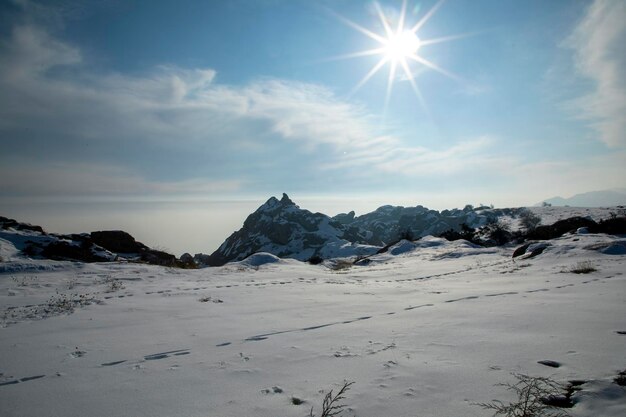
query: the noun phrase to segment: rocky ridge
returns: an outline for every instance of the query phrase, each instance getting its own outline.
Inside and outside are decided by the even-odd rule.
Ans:
[[[354,211],[330,217],[321,213],[313,213],[297,205],[285,193],[280,200],[272,197],[245,220],[242,228],[228,237],[218,249],[210,255],[198,254],[193,259],[202,265],[219,266],[232,261],[239,261],[256,252],[266,252],[282,257],[306,260],[313,258],[327,259],[337,257],[370,255],[381,248],[402,238],[416,239],[428,235],[438,235],[449,230],[460,230],[463,224],[476,228],[495,222],[500,216],[514,214],[516,209],[495,209],[488,207],[474,208],[468,205],[464,209],[445,210],[440,212],[422,207],[383,206],[372,212],[356,217]]]
[[[22,253],[30,257],[87,262],[108,262],[120,260],[132,261],[172,267],[195,267],[195,264],[187,253],[188,258],[178,259],[173,255],[160,250],[150,248],[142,243],[135,240],[131,235],[126,232],[118,230],[64,235],[45,232],[41,227],[19,222],[15,220],[0,216],[0,238],[8,240]]]
[[[313,213],[298,206],[284,193],[280,201],[273,196],[246,219],[241,229],[235,232],[214,252],[209,256],[198,253],[195,257],[196,261],[206,265],[219,266],[231,261],[238,261],[258,252],[267,252],[277,256],[305,260],[315,256],[326,258],[371,254],[377,251],[378,247],[367,244],[367,234],[357,228],[345,226],[335,219],[321,213]]]

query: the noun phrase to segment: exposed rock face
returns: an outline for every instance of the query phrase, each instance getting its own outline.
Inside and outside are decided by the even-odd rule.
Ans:
[[[27,256],[40,257],[56,260],[69,260],[85,262],[108,262],[118,260],[139,261],[147,263],[165,266],[187,268],[193,268],[198,267],[188,253],[187,262],[178,260],[175,256],[162,251],[152,249],[136,240],[129,234],[123,231],[100,231],[88,233],[65,235],[46,233],[41,227],[20,223],[12,219],[0,217],[0,235],[14,244],[17,249]]]
[[[564,220],[560,220],[551,225],[538,226],[527,234],[527,239],[542,240],[547,240],[559,237],[566,233],[575,231],[579,228],[586,228],[591,231],[595,232],[598,226],[597,223],[590,219],[582,217],[572,217]]]
[[[367,237],[361,234],[358,229],[346,227],[340,222],[320,213],[314,213],[300,208],[284,193],[280,201],[273,196],[246,219],[241,229],[230,236],[214,253],[207,257],[198,254],[195,258],[205,264],[215,266],[222,265],[227,262],[241,260],[256,252],[267,252],[277,256],[305,260],[315,255],[325,258],[373,253],[377,248],[360,244],[367,241]]]
[[[44,234],[45,233],[41,226],[31,225],[30,224],[17,222],[16,220],[0,216],[0,229],[7,229],[12,228],[16,230],[25,230],[37,232]]]
[[[198,254],[194,257],[195,261],[203,265],[219,266],[231,261],[239,261],[256,252],[264,251],[278,256],[306,260],[313,258],[326,258],[370,254],[385,246],[396,242],[403,238],[414,239],[429,235],[438,235],[449,230],[460,230],[462,225],[466,224],[473,228],[480,227],[497,221],[498,217],[507,214],[512,216],[514,209],[506,209],[500,210],[487,207],[474,208],[468,205],[462,210],[457,209],[440,212],[420,206],[413,207],[383,206],[373,212],[357,217],[353,211],[331,217],[299,208],[287,195],[283,194],[282,199],[271,198],[245,220],[242,228],[233,234],[210,256]]]
[[[112,252],[125,253],[138,253],[148,248],[148,247],[138,242],[129,234],[123,231],[97,231],[91,233],[91,238],[94,243]]]
[[[372,212],[354,218],[354,212],[336,215],[333,219],[341,223],[350,230],[366,237],[364,243],[382,246],[397,241],[401,238],[409,236],[417,238],[429,235],[438,235],[449,230],[460,230],[462,225],[466,224],[473,228],[480,227],[497,220],[499,216],[503,214],[501,210],[488,209],[474,210],[467,207],[463,209],[445,210],[441,212],[430,210],[422,206],[408,207],[385,205]]]

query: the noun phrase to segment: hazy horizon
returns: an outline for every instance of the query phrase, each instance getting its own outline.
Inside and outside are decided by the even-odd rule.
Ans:
[[[12,205],[8,215],[61,231],[111,227],[126,228],[147,244],[180,247],[157,236],[155,225],[170,217],[179,219],[191,241],[187,250],[207,251],[242,224],[247,214],[272,195],[287,192],[301,207],[330,214],[352,210],[363,213],[384,204],[417,205],[440,209],[480,203],[501,206],[531,205],[549,198],[626,186],[626,73],[623,46],[626,41],[626,2],[612,0],[572,1],[417,0],[345,1],[320,0],[136,1],[131,2],[10,0],[0,5],[0,208]],[[19,201],[66,201],[65,206],[37,202],[40,208],[15,205]],[[108,212],[89,204],[110,201]],[[211,201],[200,211],[191,201]],[[89,212],[100,209],[101,221]],[[221,202],[236,201],[228,210]]]
[[[47,232],[64,234],[90,232],[100,230],[124,230],[146,245],[168,251],[178,256],[186,252],[210,254],[219,247],[227,237],[242,227],[244,220],[272,195],[262,198],[250,198],[235,200],[168,200],[148,199],[122,200],[114,198],[99,198],[95,199],[59,198],[5,198],[0,201],[0,215],[24,222],[42,226]],[[421,205],[429,209],[440,211],[445,209],[462,208],[467,204],[478,205],[493,205],[499,208],[529,206],[539,203],[499,204],[486,200],[465,200],[461,197],[455,201],[446,199],[438,200],[433,198],[422,200],[386,196],[363,198],[315,197],[289,194],[290,198],[303,209],[332,216],[354,210],[357,216],[371,212],[383,205],[412,206]],[[274,193],[274,197],[281,198],[282,193]]]

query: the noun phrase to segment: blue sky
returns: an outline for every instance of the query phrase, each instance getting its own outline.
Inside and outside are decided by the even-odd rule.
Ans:
[[[461,34],[465,37],[421,47],[416,54],[452,74],[454,78],[413,61],[410,68],[424,101],[418,99],[409,81],[398,71],[387,104],[388,70],[387,64],[356,92],[352,90],[382,56],[376,55],[347,59],[332,58],[376,47],[377,42],[345,23],[346,19],[378,34],[385,34],[374,2],[349,0],[107,1],[13,1],[0,4],[0,197],[5,198],[44,198],[144,200],[224,199],[262,199],[285,192],[298,198],[350,198],[442,208],[481,203],[509,206],[532,204],[555,195],[567,196],[585,191],[626,187],[626,68],[626,4],[622,1],[483,1],[477,0],[407,1],[406,25],[414,25],[436,5],[437,9],[416,33],[422,41]],[[397,25],[403,1],[380,1],[379,6],[392,26]]]

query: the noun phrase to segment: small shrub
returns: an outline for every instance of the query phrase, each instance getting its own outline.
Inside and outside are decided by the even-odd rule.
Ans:
[[[213,298],[210,296],[200,297],[199,301],[203,303],[209,302],[218,303],[223,303],[223,300],[217,298]]]
[[[318,255],[314,255],[307,260],[308,263],[312,265],[317,265],[322,263],[323,262],[323,258],[322,257]]]
[[[106,292],[114,292],[125,288],[125,287],[121,281],[114,279],[112,279],[107,282],[107,288]]]
[[[615,378],[614,377],[614,382],[618,385],[623,387],[626,386],[626,370],[622,371],[621,370]]]
[[[520,220],[521,224],[527,231],[534,230],[541,222],[541,218],[528,209],[523,209],[520,214]]]
[[[507,390],[512,391],[516,394],[517,399],[507,404],[497,400],[487,403],[480,403],[476,404],[484,409],[494,411],[493,416],[518,417],[569,417],[570,415],[562,410],[556,404],[555,399],[563,397],[566,390],[564,386],[549,378],[528,376],[523,374],[511,374],[517,379],[517,383],[498,384],[498,386],[504,386]]]
[[[574,267],[573,267],[568,271],[570,272],[578,274],[585,274],[597,271],[597,269],[592,265],[594,264],[590,261],[582,261],[577,263]]]
[[[319,417],[338,417],[343,411],[348,406],[340,402],[345,399],[345,394],[355,382],[351,382],[345,381],[342,386],[335,396],[333,395],[333,391],[331,390],[327,393],[323,401],[322,407],[322,411]],[[313,408],[312,406],[308,417],[317,417],[313,412]]]
[[[68,288],[68,290],[72,290],[77,284],[77,279],[74,277],[70,278],[69,278],[67,282]]]
[[[348,269],[352,267],[353,266],[353,262],[351,260],[347,259],[338,259],[332,264],[331,269],[335,271],[340,271]]]

